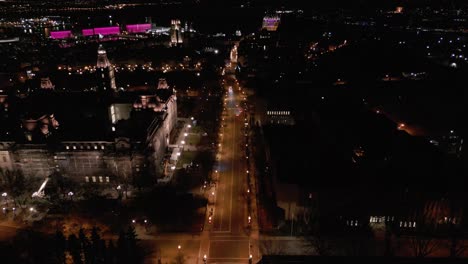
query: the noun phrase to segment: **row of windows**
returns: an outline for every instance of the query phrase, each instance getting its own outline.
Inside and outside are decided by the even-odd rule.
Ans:
[[[378,223],[383,222],[394,221],[395,216],[370,216],[370,218],[369,222],[372,223]]]
[[[102,183],[104,182],[104,179],[106,183],[109,183],[110,181],[110,179],[107,175],[106,177],[100,176],[96,177],[98,176],[90,176],[92,177],[86,176],[85,178],[85,182],[89,183],[91,178],[91,182],[96,183],[98,178],[99,180],[99,182]]]
[[[291,121],[286,119],[287,120],[275,120],[277,121],[273,120],[270,120],[270,123],[273,124],[292,124],[292,123]]]
[[[67,150],[74,149],[72,150],[81,149],[85,149],[85,146],[83,145],[78,145],[80,146],[74,145],[66,145],[65,148]],[[90,150],[91,149],[97,150],[99,149],[104,150],[105,148],[105,146],[103,145],[96,145],[90,146],[92,145],[86,145],[86,149]]]
[[[290,111],[267,111],[267,115],[290,115]]]

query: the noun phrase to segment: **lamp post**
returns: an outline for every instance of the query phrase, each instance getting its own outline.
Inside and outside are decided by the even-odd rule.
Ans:
[[[8,196],[7,192],[3,192],[2,195],[2,196],[6,203],[6,206],[8,206],[8,202],[7,197]]]
[[[69,192],[68,193],[68,197],[69,197],[72,202],[73,200],[73,196],[75,194],[71,191]]]

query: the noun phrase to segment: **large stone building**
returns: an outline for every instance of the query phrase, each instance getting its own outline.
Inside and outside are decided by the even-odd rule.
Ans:
[[[175,91],[168,87],[165,80],[161,79],[157,88],[136,92],[113,92],[104,94],[99,92],[63,92],[51,90],[38,90],[24,97],[12,95],[0,95],[0,120],[2,124],[0,130],[0,170],[18,170],[28,177],[47,177],[56,171],[78,182],[119,183],[123,181],[130,182],[144,173],[160,178],[158,171],[164,159],[169,142],[170,134],[176,123],[177,111]]]

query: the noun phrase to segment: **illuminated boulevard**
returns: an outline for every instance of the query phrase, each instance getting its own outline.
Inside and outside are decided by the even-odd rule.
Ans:
[[[248,122],[249,118],[246,106],[246,98],[233,73],[234,64],[227,68],[222,83],[225,90],[224,103],[224,109],[221,119],[220,139],[216,156],[216,162],[213,174],[214,185],[205,187],[204,194],[208,199],[208,206],[204,230],[199,235],[183,234],[162,234],[154,236],[146,235],[142,232],[138,232],[141,240],[154,241],[155,248],[148,263],[172,263],[179,252],[182,255],[185,263],[255,263],[260,260],[258,240],[259,236],[256,212],[255,187],[248,187],[247,181],[248,173],[250,173],[251,179],[250,185],[254,186],[253,172],[248,171],[248,159],[246,153],[249,131]]]
[[[250,204],[255,204],[254,191],[249,188],[247,184],[248,166],[248,159],[246,155],[246,149],[248,145],[248,115],[243,93],[234,76],[226,73],[223,84],[227,92],[225,99],[225,108],[222,119],[221,140],[220,152],[218,156],[218,166],[215,172],[218,182],[214,197],[210,202],[214,203],[212,220],[205,232],[202,247],[202,254],[206,253],[208,263],[248,263],[251,256],[253,264],[259,259],[258,248],[258,228],[254,211],[255,205],[249,211],[248,196],[252,199]]]

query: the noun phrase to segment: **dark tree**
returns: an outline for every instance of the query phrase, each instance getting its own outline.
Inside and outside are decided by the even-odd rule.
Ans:
[[[68,252],[69,250],[71,257],[72,255],[73,263],[75,264],[79,264],[83,263],[82,258],[81,251],[82,253],[80,242],[76,236],[77,235],[71,234],[68,238]]]
[[[117,243],[117,263],[122,264],[128,263],[128,254],[127,239],[125,231],[121,230],[119,236]]]
[[[55,235],[54,242],[54,252],[57,263],[65,263],[65,258],[66,244],[66,240],[63,234],[60,230],[57,230]]]
[[[105,244],[104,247],[100,236],[98,232],[98,228],[93,226],[91,234],[91,247],[90,251],[93,259],[93,263],[103,263],[104,261],[104,256]]]
[[[116,254],[116,249],[112,240],[111,239],[108,243],[107,250],[106,248],[105,255],[105,264],[115,264],[116,262],[116,257],[115,259],[117,252]]]
[[[139,263],[141,260],[141,253],[138,246],[138,242],[137,235],[135,229],[131,224],[128,228],[126,235],[127,241],[128,256],[129,260],[133,263]]]
[[[79,237],[81,249],[83,253],[84,257],[84,262],[87,264],[92,263],[93,256],[92,255],[91,249],[91,245],[89,240],[85,233],[85,230],[82,228],[80,228],[79,233]]]

